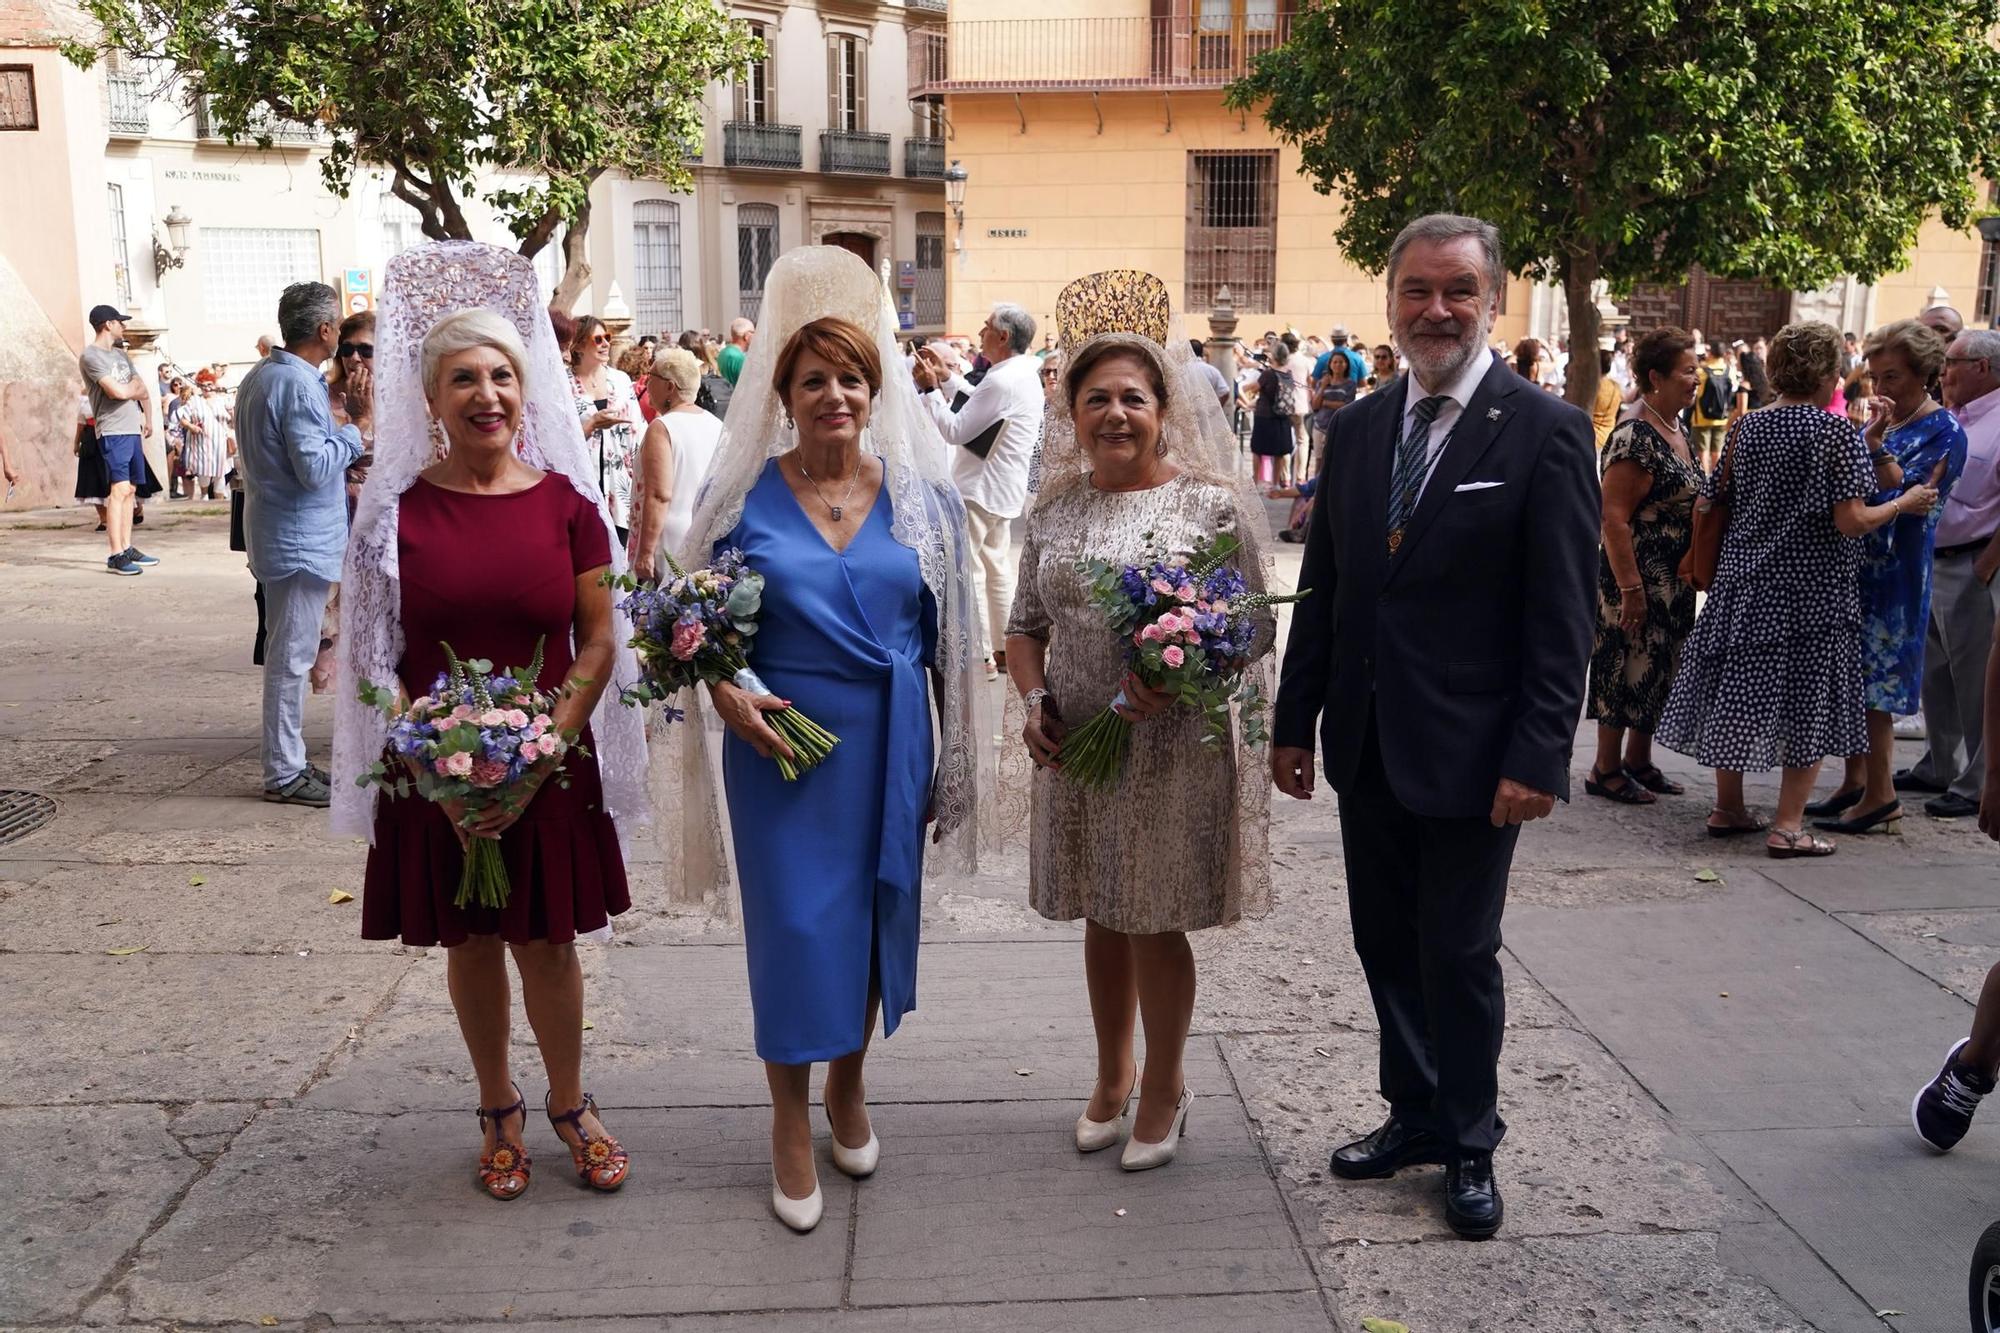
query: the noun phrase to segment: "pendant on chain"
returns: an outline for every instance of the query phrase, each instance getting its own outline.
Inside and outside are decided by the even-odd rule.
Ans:
[[[830,506],[832,520],[837,523],[842,520],[842,509],[838,506]]]

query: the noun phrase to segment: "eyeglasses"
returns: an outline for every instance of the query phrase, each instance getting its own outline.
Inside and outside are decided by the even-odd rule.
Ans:
[[[1061,372],[1057,370],[1048,370],[1041,373],[1041,378],[1046,381],[1054,382],[1061,378]]]
[[[366,343],[341,342],[337,350],[337,358],[345,358],[349,356],[358,356],[364,360],[372,360],[374,353],[374,345]]]

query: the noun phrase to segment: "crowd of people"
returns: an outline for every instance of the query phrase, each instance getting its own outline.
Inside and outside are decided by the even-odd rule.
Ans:
[[[234,478],[237,538],[258,586],[265,799],[333,810],[336,830],[369,838],[363,935],[446,949],[453,1001],[479,1088],[481,1189],[507,1200],[529,1187],[525,1102],[510,1067],[507,956],[514,958],[548,1079],[547,1116],[586,1186],[618,1190],[633,1165],[582,1083],[580,939],[603,938],[631,903],[620,833],[651,812],[645,720],[618,699],[638,670],[607,574],[652,581],[735,548],[765,576],[752,671],[707,692],[723,741],[720,800],[698,778],[661,799],[728,816],[757,1040],[772,1098],[772,1212],[800,1232],[821,1218],[808,1079],[822,1062],[834,1166],[861,1179],[881,1160],[863,1079],[869,1041],[914,1010],[925,845],[972,849],[1001,773],[976,698],[1004,677],[1022,701],[1031,904],[1050,920],[1079,921],[1098,1071],[1073,1130],[1079,1152],[1119,1146],[1126,1171],[1171,1163],[1193,1098],[1182,1067],[1197,978],[1187,935],[1268,909],[1268,793],[1311,799],[1317,762],[1338,795],[1356,943],[1380,1024],[1384,1123],[1333,1153],[1333,1174],[1359,1180],[1442,1163],[1446,1221],[1467,1238],[1499,1230],[1500,917],[1518,830],[1566,799],[1577,715],[1597,723],[1587,795],[1638,807],[1684,793],[1656,762],[1655,742],[1715,770],[1710,836],[1760,835],[1773,858],[1833,854],[1806,820],[1843,835],[1893,828],[1913,790],[1941,817],[1980,809],[2000,514],[2000,337],[1937,309],[1854,338],[1812,321],[1724,347],[1674,327],[1605,340],[1596,411],[1565,404],[1566,348],[1490,343],[1505,268],[1497,232],[1479,220],[1440,214],[1411,223],[1389,254],[1388,342],[1270,332],[1253,347],[1189,340],[1150,274],[1097,273],[1066,288],[1051,331],[1017,304],[994,305],[976,337],[903,346],[875,275],[843,250],[807,246],[778,261],[758,326],[624,340],[600,318],[545,309],[525,260],[464,241],[417,248],[392,260],[381,309],[341,319],[332,288],[302,282],[279,302],[279,335],[229,397],[219,375],[160,372],[175,489],[211,499]],[[1135,565],[1228,534],[1250,591],[1265,587],[1264,499],[1297,501],[1283,537],[1305,543],[1300,602],[1276,687],[1269,756],[1132,674],[1093,601],[1088,559]],[[475,816],[358,782],[382,758],[388,723],[358,699],[360,682],[415,698],[447,667],[446,643],[504,664],[536,660],[578,749],[533,769],[522,801]],[[130,544],[152,394],[121,349],[125,316],[100,306],[82,366],[112,571],[157,563]],[[1100,791],[1062,777],[1069,730],[1109,701],[1134,729],[1123,775]],[[1932,1099],[1968,1121],[2000,1058],[2000,968],[1993,1008]],[[817,770],[790,781],[770,759],[794,756],[769,714],[796,705],[841,739]],[[467,847],[494,838],[515,891],[500,908],[454,900]],[[332,684],[338,717],[332,772],[308,761],[304,692]],[[1893,767],[1894,719],[1923,710],[1931,746],[1915,767]],[[1744,773],[1783,770],[1769,818],[1746,805]],[[1239,667],[1266,673],[1277,643],[1268,610]],[[1813,800],[1826,758],[1844,761],[1840,783]],[[675,808],[661,830],[702,824]]]

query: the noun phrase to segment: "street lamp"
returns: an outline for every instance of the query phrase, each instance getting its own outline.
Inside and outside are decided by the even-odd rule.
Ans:
[[[155,230],[153,241],[153,257],[155,268],[156,284],[162,280],[166,270],[183,268],[185,255],[189,248],[188,230],[193,219],[181,211],[178,205],[173,205],[164,220],[168,233],[169,245],[162,245]]]
[[[951,209],[958,228],[957,247],[962,249],[965,222],[964,215],[964,200],[969,174],[960,160],[953,159],[944,174],[947,201]]]

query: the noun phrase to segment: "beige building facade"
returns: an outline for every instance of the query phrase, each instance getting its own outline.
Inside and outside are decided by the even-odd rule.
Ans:
[[[955,333],[975,330],[994,301],[1016,301],[1047,318],[1064,283],[1108,266],[1144,268],[1162,277],[1197,335],[1218,286],[1228,283],[1245,337],[1290,327],[1311,335],[1341,324],[1372,344],[1387,337],[1384,284],[1346,259],[1333,240],[1343,205],[1300,174],[1298,153],[1278,143],[1256,115],[1225,110],[1221,91],[1257,53],[1283,41],[1292,23],[1293,0],[954,0],[948,25],[923,35],[911,58],[911,95],[944,98],[951,137],[947,155],[965,168],[964,217],[951,227],[949,326]],[[1706,336],[1756,336],[1797,317],[1825,318],[1857,332],[1939,303],[1953,303],[1971,323],[1990,324],[1996,312],[1995,247],[1973,231],[1955,232],[1933,219],[1925,225],[1907,268],[1868,286],[1846,277],[1816,292],[1796,293],[1693,275],[1684,287],[1640,287],[1620,308],[1638,328],[1671,321],[1701,327]],[[1516,279],[1506,289],[1496,338],[1565,336],[1566,309],[1559,289]]]

